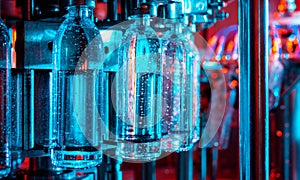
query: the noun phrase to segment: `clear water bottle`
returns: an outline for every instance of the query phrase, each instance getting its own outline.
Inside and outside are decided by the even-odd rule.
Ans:
[[[118,124],[117,137],[118,141],[117,152],[123,159],[144,161],[153,160],[161,155],[161,122],[163,110],[162,103],[162,77],[161,46],[160,41],[154,30],[150,26],[150,16],[146,15],[140,15],[133,18],[134,23],[130,25],[123,37],[122,43],[119,49],[119,59],[118,61],[119,69],[115,76],[116,85],[116,105],[114,106],[116,113]]]
[[[192,42],[187,39],[183,34],[184,24],[173,22],[170,24],[171,30],[167,31],[162,38],[163,43],[162,48],[163,74],[164,77],[163,82],[163,95],[166,100],[167,98],[167,107],[163,122],[163,144],[162,149],[167,152],[182,151],[187,151],[193,146],[193,139],[196,122],[196,118],[198,118],[199,109],[195,110],[197,103],[199,103],[198,90],[199,88],[197,83],[199,66],[199,61],[197,61],[195,51],[192,51]]]
[[[89,3],[83,3],[88,1],[67,1],[71,3],[67,7],[68,12],[67,17],[60,27],[54,41],[53,54],[53,62],[54,64],[52,78],[52,104],[53,124],[54,138],[51,147],[51,154],[52,162],[55,166],[71,168],[84,168],[99,165],[102,160],[102,154],[100,146],[101,142],[101,121],[105,110],[98,106],[98,98],[102,93],[102,98],[105,98],[101,81],[103,73],[103,45],[101,36],[99,31],[92,21],[92,8]]]
[[[0,44],[1,42],[0,51],[0,107],[0,117],[1,115],[0,122],[0,179],[8,175],[10,171],[11,163],[11,152],[10,148],[11,144],[10,145],[11,139],[11,110],[10,112],[11,104],[11,48],[11,44],[7,28],[2,20],[0,18]]]

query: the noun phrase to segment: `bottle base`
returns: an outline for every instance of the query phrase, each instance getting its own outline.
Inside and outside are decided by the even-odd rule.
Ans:
[[[97,151],[95,152],[74,151],[54,151],[52,157],[52,163],[54,166],[66,168],[78,169],[94,167],[102,163],[102,153]]]
[[[182,152],[191,150],[193,147],[193,143],[189,143],[187,144],[181,145],[177,151],[175,152]]]
[[[165,136],[167,137],[162,138],[162,150],[166,152],[179,152],[186,151],[190,150],[193,146],[193,144],[189,135],[177,134],[172,134],[170,135]]]
[[[123,160],[136,161],[136,162],[151,161],[156,160],[161,154],[161,142],[159,141],[149,142],[139,143],[127,141],[119,141],[117,147],[117,156],[120,156]]]

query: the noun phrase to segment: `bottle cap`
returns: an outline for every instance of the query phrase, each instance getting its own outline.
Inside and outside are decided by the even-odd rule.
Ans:
[[[181,2],[171,1],[169,3],[165,5],[165,17],[169,19],[175,19],[179,18],[182,14],[182,6]]]

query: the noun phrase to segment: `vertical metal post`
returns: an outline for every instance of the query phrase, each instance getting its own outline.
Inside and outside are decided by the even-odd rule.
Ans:
[[[115,159],[108,157],[110,156],[103,155],[103,161],[101,165],[97,167],[98,171],[97,178],[95,179],[112,180],[120,180],[122,179],[121,162]]]
[[[207,175],[207,149],[201,148],[203,149],[200,149],[199,153],[200,163],[199,176],[199,180],[203,180],[206,179]]]
[[[25,20],[31,20],[32,17],[34,13],[34,0],[26,0],[22,1],[22,19]]]
[[[177,180],[192,180],[193,178],[193,149],[190,150],[185,152],[182,152],[178,153],[178,165],[177,176]]]
[[[218,149],[212,149],[212,179],[215,180],[217,179],[218,161]]]
[[[116,0],[110,0],[107,2],[108,14],[107,12],[108,18],[112,21],[117,21],[118,19],[118,1]]]
[[[300,106],[300,84],[299,81],[295,87],[295,94],[293,102],[294,103],[291,125],[292,146],[292,152],[290,156],[292,161],[291,163],[291,167],[292,167],[290,179],[299,179],[300,177],[300,154],[299,156],[300,148],[300,133],[298,127],[299,129],[300,121],[300,114],[299,110]]]
[[[211,149],[207,149],[207,178],[212,180],[216,180],[217,178],[217,167],[218,153],[218,149],[210,148]]]
[[[240,81],[239,100],[240,142],[240,179],[250,180],[255,179],[257,180],[268,179],[269,175],[269,124],[268,101],[268,40],[268,0],[239,0],[239,26],[240,66],[240,72],[239,83]]]
[[[121,0],[121,20],[125,21],[126,19],[127,21],[128,15],[128,0]]]
[[[292,115],[295,111],[292,103],[294,102],[293,91],[290,95],[285,97],[284,100],[284,104],[285,108],[284,115],[282,131],[283,131],[283,160],[283,169],[282,167],[283,172],[282,175],[283,179],[291,179],[291,167],[290,163],[291,157],[291,134],[290,136],[291,130],[291,126]]]
[[[154,161],[150,161],[152,162],[143,163],[142,166],[142,179],[145,180],[156,180],[156,162]]]

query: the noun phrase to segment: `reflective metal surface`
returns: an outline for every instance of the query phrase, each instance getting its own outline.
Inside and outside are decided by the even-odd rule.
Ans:
[[[24,44],[19,45],[24,47],[24,59],[19,59],[19,66],[23,65],[25,69],[52,69],[52,56],[53,40],[55,36],[59,26],[63,19],[54,19],[51,21],[25,21],[23,27],[24,25]]]
[[[269,129],[268,92],[268,74],[267,76],[268,69],[267,65],[268,53],[268,0],[257,0],[253,1],[249,0],[239,0],[239,34],[240,48],[240,75],[239,79],[240,83],[239,96],[242,97],[239,102],[240,126],[240,179],[268,179],[269,173]]]

